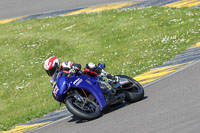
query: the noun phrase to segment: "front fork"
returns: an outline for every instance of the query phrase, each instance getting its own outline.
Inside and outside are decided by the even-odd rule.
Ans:
[[[84,104],[85,101],[83,97],[79,94],[77,90],[74,90],[74,94],[73,92],[70,96],[67,97],[73,97],[80,102],[83,102]]]

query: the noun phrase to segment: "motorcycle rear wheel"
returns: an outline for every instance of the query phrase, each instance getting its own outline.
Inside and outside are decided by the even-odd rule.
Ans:
[[[130,81],[131,81],[133,85],[132,85],[133,87],[129,89],[125,89],[124,91],[125,95],[125,101],[133,103],[134,102],[136,102],[142,100],[144,97],[144,90],[141,84],[132,78],[125,75],[117,75],[121,78],[126,78]]]

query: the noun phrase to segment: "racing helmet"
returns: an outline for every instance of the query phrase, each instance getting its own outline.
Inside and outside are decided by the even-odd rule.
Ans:
[[[44,62],[44,68],[48,75],[52,77],[59,69],[60,65],[60,62],[58,58],[54,56],[49,58]]]

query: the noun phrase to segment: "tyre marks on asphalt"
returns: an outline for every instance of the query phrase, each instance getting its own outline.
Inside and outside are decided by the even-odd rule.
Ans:
[[[0,24],[3,24],[15,21],[19,21],[28,20],[34,18],[41,18],[53,16],[64,16],[77,14],[84,13],[99,12],[105,10],[120,9],[138,7],[143,7],[156,6],[173,7],[178,7],[176,8],[185,7],[199,7],[200,5],[200,1],[198,0],[151,0],[147,1],[143,0],[145,1],[131,2],[126,2],[110,4],[103,5],[90,7],[74,9],[72,10],[66,10],[51,12],[38,14],[26,16],[19,17],[8,19],[0,20]]]

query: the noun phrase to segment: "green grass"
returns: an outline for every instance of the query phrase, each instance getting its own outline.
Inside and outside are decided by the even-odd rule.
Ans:
[[[177,54],[183,51],[193,44],[200,41],[200,8],[185,8],[177,9],[157,7],[151,7],[151,8],[124,10],[119,11],[117,10],[106,11],[99,13],[84,14],[62,17],[56,17],[41,19],[34,19],[20,22],[16,22],[0,25],[0,87],[0,130],[7,130],[14,125],[25,122],[49,112],[60,108],[59,104],[53,98],[51,94],[52,88],[49,81],[50,79],[46,74],[43,68],[43,64],[44,60],[51,56],[57,56],[61,61],[70,60],[76,63],[81,63],[83,67],[87,62],[92,62],[96,63],[103,62],[107,64],[107,71],[114,74],[125,74],[133,77],[163,63],[172,58]]]

